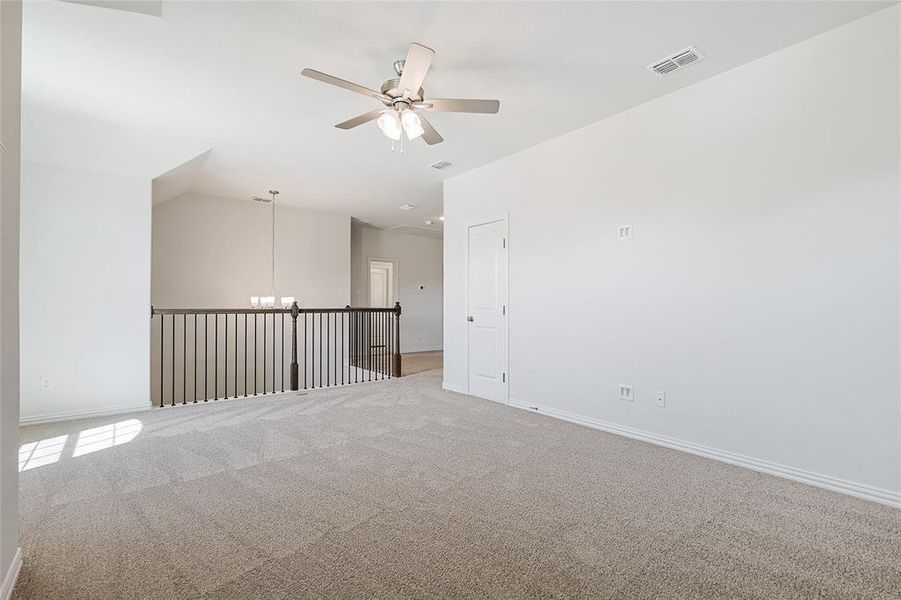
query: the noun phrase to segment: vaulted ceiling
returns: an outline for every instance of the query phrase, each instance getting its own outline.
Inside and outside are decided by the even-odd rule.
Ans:
[[[207,2],[141,2],[144,11],[109,10],[112,0],[77,3],[34,0],[25,3],[23,53],[23,155],[27,159],[152,178],[160,176],[160,200],[186,191],[243,199],[279,188],[281,202],[349,214],[378,226],[417,225],[441,213],[443,180],[772,52],[887,6],[888,2],[691,2],[403,3]],[[438,52],[423,87],[431,97],[499,98],[502,106],[498,115],[434,113],[429,118],[447,141],[434,146],[410,142],[401,156],[371,123],[347,132],[333,125],[378,106],[373,100],[299,76],[307,66],[374,88],[393,75],[392,62],[403,57],[410,41],[422,42]],[[644,68],[655,60],[695,44],[708,58],[685,70],[660,78]],[[454,165],[438,172],[427,165],[441,159]],[[414,211],[399,211],[401,204],[417,205]]]

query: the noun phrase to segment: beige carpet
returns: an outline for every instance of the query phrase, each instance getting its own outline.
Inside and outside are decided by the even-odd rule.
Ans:
[[[441,390],[439,371],[390,381],[316,392],[156,410],[127,417],[23,428],[22,442],[52,439],[21,477],[21,518],[25,563],[14,599],[59,599],[536,598],[651,599],[899,598],[901,591],[901,511]],[[98,426],[125,421],[111,438]]]

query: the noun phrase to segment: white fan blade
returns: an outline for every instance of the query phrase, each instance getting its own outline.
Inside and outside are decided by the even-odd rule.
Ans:
[[[500,104],[498,100],[478,99],[428,99],[416,105],[431,110],[445,112],[478,113],[494,114],[498,112]]]
[[[415,96],[421,87],[426,74],[430,66],[435,54],[434,50],[417,43],[411,43],[404,64],[398,88],[403,91],[409,91],[409,96]]]
[[[353,118],[334,126],[337,128],[348,130],[378,118],[384,111],[384,109],[377,109]]]
[[[428,145],[432,145],[440,143],[444,141],[443,137],[438,133],[427,119],[420,114],[419,115],[424,132],[421,137]]]
[[[376,91],[342,79],[312,69],[306,68],[300,73],[304,76],[346,89],[360,94],[375,98],[385,103],[390,102],[390,98]]]

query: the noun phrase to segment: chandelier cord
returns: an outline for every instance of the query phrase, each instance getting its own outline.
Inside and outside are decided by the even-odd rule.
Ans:
[[[275,292],[275,258],[276,248],[275,244],[276,226],[276,217],[275,213],[276,209],[275,202],[275,196],[277,192],[271,191],[272,197],[272,212],[271,235],[271,292],[274,298]]]

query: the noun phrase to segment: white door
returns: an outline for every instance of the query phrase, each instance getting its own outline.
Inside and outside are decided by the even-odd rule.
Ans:
[[[394,266],[392,262],[385,261],[369,260],[370,276],[369,282],[370,300],[369,306],[373,308],[391,308],[394,304],[394,296],[393,292],[394,276]]]
[[[506,220],[500,220],[472,226],[468,230],[467,291],[468,367],[468,392],[473,395],[506,403],[508,399],[507,362],[507,271]]]
[[[369,265],[370,269],[369,286],[370,301],[368,305],[372,308],[391,308],[394,304],[394,264],[388,261],[370,260]],[[371,354],[377,356],[386,353],[387,340],[383,339],[386,333],[383,323],[378,319],[370,316],[370,330],[368,338]]]

